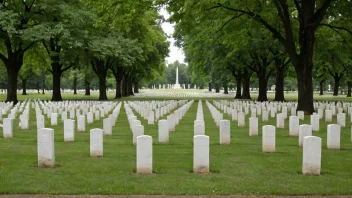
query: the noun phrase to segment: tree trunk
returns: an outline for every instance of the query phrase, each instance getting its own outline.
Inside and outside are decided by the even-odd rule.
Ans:
[[[116,74],[116,75],[114,74],[116,86],[115,89],[116,87],[115,99],[118,99],[122,97],[121,90],[121,82],[122,80],[120,76]]]
[[[258,78],[259,88],[259,92],[258,99],[256,100],[263,102],[263,101],[267,101],[268,100],[267,97],[267,84],[268,82],[266,78],[267,77],[257,74]],[[265,75],[265,73],[263,74]]]
[[[245,71],[243,79],[243,88],[242,99],[251,99],[250,92],[250,81],[251,75],[247,72],[249,71]]]
[[[123,97],[127,97],[128,95],[128,87],[127,89],[128,85],[126,84],[128,84],[127,80],[128,82],[127,76],[126,74],[123,78],[122,83],[122,95]]]
[[[45,77],[42,81],[42,94],[45,94]]]
[[[321,80],[319,83],[320,93],[319,95],[324,95],[323,89],[323,85],[325,80]]]
[[[98,75],[99,81],[99,100],[108,100],[107,96],[106,85],[106,80],[107,72],[102,72]]]
[[[294,46],[295,39],[291,34],[289,41],[287,38],[286,47],[287,53],[289,54],[291,62],[294,66],[297,78],[298,90],[298,102],[297,111],[303,111],[307,114],[311,114],[315,111],[313,104],[313,83],[312,81],[314,45],[316,40],[315,35],[316,25],[320,23],[319,17],[315,17],[314,12],[315,6],[307,6],[307,4],[302,4],[306,6],[301,10],[301,15],[299,18],[300,27],[299,25],[299,40],[299,45],[300,51],[298,56],[297,52],[297,48],[298,44]],[[310,5],[313,3],[307,3]]]
[[[220,93],[220,89],[218,85],[215,85],[216,93]]]
[[[238,76],[234,79],[236,79],[236,92],[235,99],[240,99],[241,97],[241,91],[242,85],[241,87],[242,83],[242,76]]]
[[[19,72],[23,64],[23,60],[24,52],[20,47],[16,52],[8,51],[7,50],[8,58],[3,58],[1,59],[4,64],[6,68],[7,74],[7,93],[6,102],[13,102],[14,105],[18,102],[17,95],[17,80]],[[10,42],[5,40],[5,45],[9,48],[11,48],[11,44]]]
[[[212,84],[210,82],[208,85],[208,91],[211,92],[212,90]]]
[[[93,70],[98,77],[99,79],[99,100],[108,100],[107,96],[106,83],[106,78],[108,70],[108,68],[109,68],[107,64],[108,60],[105,61],[100,59],[94,58],[94,60],[92,60],[91,65]]]
[[[228,94],[228,85],[226,83],[224,86],[224,94]]]
[[[53,90],[52,101],[62,101],[61,90],[61,76],[62,74],[61,67],[60,63],[56,62],[53,62],[52,65],[53,84]]]
[[[283,101],[285,100],[284,95],[284,68],[280,67],[276,67],[276,72],[275,89],[275,101]]]
[[[117,99],[122,97],[121,80],[116,80],[116,90],[115,99]]]
[[[7,87],[7,95],[6,102],[13,102],[13,104],[16,104],[18,102],[17,97],[17,80],[19,72],[19,71],[16,70],[15,66],[11,66],[7,67],[8,82]]]
[[[134,82],[134,93],[139,93],[139,81],[136,79]]]
[[[26,90],[27,79],[22,79],[22,95],[27,95]]]
[[[76,76],[75,76],[73,80],[73,83],[74,95],[78,94],[77,93],[77,88],[78,80]]]
[[[85,80],[85,94],[86,96],[90,96],[90,83],[86,78]]]
[[[130,96],[134,95],[133,90],[133,79],[130,77],[128,81],[128,95]]]
[[[347,97],[351,97],[351,96],[352,82],[347,82],[348,88]]]
[[[306,112],[307,114],[311,114],[314,112],[313,99],[313,91],[312,74],[312,70],[306,70],[304,75],[303,73],[302,75],[303,71],[297,74],[298,92],[298,102],[297,111],[301,110]]]
[[[340,78],[338,77],[334,77],[334,89],[333,96],[338,96],[338,94],[340,83]]]

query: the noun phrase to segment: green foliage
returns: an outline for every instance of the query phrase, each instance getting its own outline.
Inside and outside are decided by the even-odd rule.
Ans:
[[[350,22],[352,16],[350,11],[351,1],[315,1],[311,0],[303,1],[272,1],[208,0],[204,1],[190,0],[181,0],[177,1],[169,1],[168,10],[172,13],[171,20],[176,23],[176,31],[174,36],[177,40],[177,44],[185,49],[186,57],[190,70],[211,80],[215,76],[220,80],[219,76],[213,73],[228,71],[232,72],[234,77],[240,73],[244,66],[249,68],[258,74],[258,65],[262,65],[263,59],[254,60],[253,53],[268,59],[275,58],[279,55],[286,54],[286,59],[290,58],[291,64],[296,69],[288,72],[290,81],[298,76],[301,82],[305,81],[306,72],[314,68],[314,79],[324,79],[329,70],[333,73],[343,73],[346,69],[350,54],[348,48],[351,42],[352,26]],[[318,28],[318,34],[312,33],[316,37],[318,49],[314,55],[314,67],[307,63],[310,59],[307,55],[310,49],[305,32],[312,27],[314,32]],[[263,75],[270,77],[274,66],[268,65]],[[308,20],[314,20],[314,23],[306,25],[306,19],[309,14],[316,14]],[[297,83],[290,83],[289,89],[296,87]],[[311,11],[303,13],[303,8]],[[338,47],[335,43],[338,39],[340,43]],[[340,45],[342,41],[346,42],[344,46]],[[343,53],[338,52],[343,48]]]

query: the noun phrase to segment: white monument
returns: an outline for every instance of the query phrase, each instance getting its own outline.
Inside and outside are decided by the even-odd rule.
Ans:
[[[178,66],[176,69],[176,80],[175,84],[173,88],[176,89],[181,89],[181,87],[179,83],[178,76]]]

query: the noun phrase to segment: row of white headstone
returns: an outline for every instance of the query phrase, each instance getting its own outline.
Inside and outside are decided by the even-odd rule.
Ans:
[[[302,170],[303,174],[320,174],[321,158],[321,138],[312,136],[313,128],[311,125],[299,125],[299,120],[297,116],[290,116],[290,136],[298,136],[298,145],[303,148],[303,161]],[[267,125],[262,127],[262,152],[276,152],[276,127],[271,125]],[[327,149],[340,149],[340,140],[341,126],[337,124],[329,124],[327,130]],[[230,122],[227,120],[220,120],[220,144],[230,144]],[[252,113],[253,117],[249,118],[249,136],[258,136],[258,119]],[[215,122],[218,122],[220,116],[222,119],[222,114],[213,106],[209,103],[207,103]],[[315,119],[319,121],[318,115],[313,115]],[[279,115],[282,119],[283,119],[283,115]],[[312,122],[312,116],[311,119]]]
[[[224,113],[228,113],[232,118],[233,121],[236,120],[238,121],[238,126],[244,126],[245,122],[244,120],[245,116],[242,112],[242,108],[237,109],[233,109],[227,106],[221,106],[220,102],[214,101],[215,106],[219,109],[224,108]],[[276,114],[276,128],[285,128],[285,119],[287,119],[287,110],[284,105],[282,108],[283,111],[280,113],[278,113],[276,108],[274,107],[271,108],[271,117],[275,117]],[[260,105],[258,105],[260,108],[251,108],[251,117],[257,117],[259,111],[262,116],[262,121],[268,121],[268,114],[265,108],[262,110]],[[310,120],[313,131],[320,131],[320,115],[315,113],[312,114],[314,115],[310,115]],[[293,126],[300,120],[304,119],[304,111],[298,111],[298,116],[295,115],[295,107],[292,107],[290,119],[290,124],[292,119],[292,125],[289,126]],[[346,127],[346,114],[341,112],[337,113],[337,123],[342,127]],[[332,122],[332,117],[331,110],[325,110],[326,119],[325,120],[327,123]],[[220,118],[224,117],[223,116],[220,111],[215,113],[218,119],[216,121],[218,124]],[[298,125],[297,123],[296,131],[298,131]]]
[[[45,121],[44,116],[41,109],[43,109],[44,113],[47,114],[50,119],[51,126],[55,126],[58,125],[58,113],[54,113],[61,109],[61,119],[63,123],[68,119],[67,115],[67,111],[64,109],[69,109],[70,115],[69,119],[73,120],[76,116],[77,120],[77,132],[84,132],[86,124],[86,116],[87,118],[87,123],[90,124],[94,122],[93,117],[93,111],[95,115],[95,120],[100,120],[100,117],[105,117],[109,112],[119,104],[116,102],[89,102],[83,101],[74,103],[74,105],[69,107],[66,106],[62,107],[54,107],[55,103],[52,102],[48,103],[44,103],[40,101],[35,104],[37,123],[37,129],[44,128],[45,126]],[[111,120],[116,121],[116,112],[107,117]],[[65,103],[59,102],[57,106],[64,105],[69,105],[69,103]],[[88,103],[92,107],[87,107]],[[107,119],[103,122],[107,122]],[[114,122],[112,122],[114,127]],[[74,108],[77,107],[77,109]],[[49,116],[50,113],[50,118]]]
[[[37,134],[37,141],[38,163],[38,167],[55,167],[55,161],[54,138],[54,129],[48,128],[39,128]],[[103,139],[104,135],[111,135],[111,131],[106,131],[106,124],[107,122],[110,128],[112,123],[116,122],[116,120],[111,120],[109,115],[109,117],[103,120],[109,121],[104,123],[104,129],[95,128],[90,130],[90,157],[103,157]],[[70,142],[74,141],[74,133],[75,135],[74,126],[74,120],[68,119],[64,119],[64,142]],[[117,118],[119,114],[122,103],[119,103],[113,111],[113,115]]]
[[[221,100],[223,101],[213,101],[214,105],[219,109],[227,113],[230,117],[232,113],[232,121],[237,120],[237,112],[244,112],[246,116],[251,112],[251,117],[256,117],[255,115],[262,116],[262,121],[267,121],[269,112],[270,112],[271,118],[275,118],[276,114],[281,111],[281,115],[286,119],[288,118],[288,111],[290,111],[292,116],[298,116],[300,120],[304,120],[304,111],[296,111],[297,107],[297,102],[252,102],[236,101],[232,102]],[[345,113],[349,116],[352,123],[352,103],[345,102],[343,103],[337,103],[337,107],[329,103],[314,103],[316,114],[320,118],[318,119],[323,119],[325,111],[325,122],[332,122],[332,117],[337,115],[338,119],[338,124],[344,127],[345,125],[346,115],[342,114]]]
[[[29,100],[25,100],[25,101],[17,103],[11,110],[12,101],[11,103],[2,103],[1,107],[0,108],[0,117],[3,121],[3,126],[2,124],[3,130],[3,137],[7,139],[12,138],[13,138],[13,122],[16,117],[16,113],[21,112],[23,113],[19,116],[20,120],[19,123],[19,127],[22,129],[28,129],[29,127],[29,121],[30,105],[31,101]],[[8,118],[6,118],[2,119],[3,114],[7,114],[7,113],[10,109],[10,113],[8,114]]]
[[[59,113],[61,116],[61,120],[62,122],[69,117],[70,119],[74,119],[79,116],[87,116],[87,120],[88,124],[92,123],[96,120],[101,120],[99,119],[107,114],[116,106],[117,102],[108,102],[90,101],[68,102],[45,102],[39,101],[39,103],[36,103],[35,106],[37,114],[42,114],[41,109],[43,109],[44,113],[48,118],[52,118],[51,124],[53,126],[58,125],[57,120]]]
[[[9,110],[13,108],[13,102],[0,102],[0,121],[4,120],[3,119],[3,115],[9,114],[8,113]],[[16,104],[19,105],[23,102],[19,102],[19,103]]]
[[[303,125],[301,134],[302,134],[304,142],[303,151],[303,156],[302,173],[306,175],[319,175],[321,166],[321,138],[312,136],[305,135],[304,127]],[[202,117],[201,100],[198,105],[197,118],[195,122],[194,133],[194,146],[193,171],[196,173],[209,173],[209,136],[204,135],[195,135],[198,133],[196,125],[202,125]],[[275,130],[276,132],[275,126],[268,125],[263,127],[262,152],[275,152]],[[226,120],[220,120],[220,144],[230,144],[230,121]],[[250,136],[254,135],[258,135],[258,122],[253,122],[253,119],[257,121],[258,120],[256,117],[250,119],[251,126],[252,130],[250,128]],[[209,103],[207,103],[208,106],[213,115],[217,115],[218,113],[216,108]],[[331,130],[335,129],[332,125]],[[255,128],[253,123],[257,126]],[[334,134],[333,132],[330,134]]]
[[[154,101],[150,102],[143,102],[139,101],[135,102],[128,102],[132,109],[134,109],[140,116],[146,120],[148,120],[148,125],[152,125],[165,115],[168,114],[179,105],[181,105],[187,102],[186,100],[178,101],[179,102],[172,100],[174,101],[161,101],[158,103]]]
[[[152,137],[144,134],[144,127],[134,114],[133,109],[129,106],[135,106],[133,102],[127,103],[125,101],[124,105],[130,128],[133,134],[133,144],[136,144],[136,158],[137,156],[136,165],[136,172],[140,174],[151,174],[153,169],[152,168],[152,141],[153,143]],[[185,115],[193,103],[193,101],[190,101],[182,106],[178,109],[172,114],[168,116],[175,115],[171,117],[174,119],[163,120],[159,120],[158,125],[158,137],[159,143],[169,143],[169,132],[176,130],[170,130],[172,128],[174,128]],[[169,125],[173,126],[170,128]]]
[[[208,173],[209,171],[209,136],[205,136],[205,126],[203,109],[202,102],[203,101],[199,100],[198,105],[196,117],[196,119],[194,122],[194,127],[193,148],[193,172],[196,173]]]
[[[194,122],[194,136],[199,135],[205,135],[205,127],[204,116],[202,102],[203,101],[199,100],[197,109],[196,120]]]
[[[223,105],[231,107],[236,109],[240,107],[249,107],[249,109],[260,106],[263,107],[267,107],[269,112],[272,107],[273,107],[277,109],[278,111],[282,111],[282,107],[287,107],[287,110],[292,110],[292,107],[296,108],[298,104],[296,103],[298,102],[284,102],[268,101],[264,102],[254,101],[239,101],[219,100],[221,101],[217,101]],[[324,110],[331,110],[333,115],[336,116],[337,113],[348,112],[348,116],[350,116],[352,112],[352,103],[350,102],[337,102],[335,105],[335,102],[330,102],[324,101],[326,102],[317,102],[313,103],[314,109],[318,113],[319,109]]]

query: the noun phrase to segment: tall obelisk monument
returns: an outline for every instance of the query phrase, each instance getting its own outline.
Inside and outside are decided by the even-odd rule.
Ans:
[[[178,67],[177,65],[176,72],[176,81],[174,87],[174,89],[181,89],[178,78]]]

